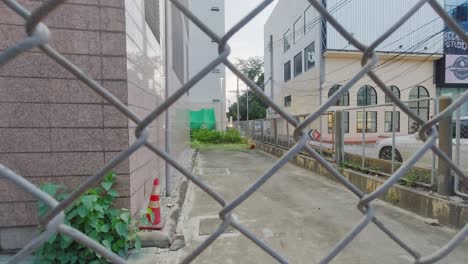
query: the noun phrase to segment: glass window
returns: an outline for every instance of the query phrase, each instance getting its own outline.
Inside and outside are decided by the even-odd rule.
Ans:
[[[284,82],[286,82],[290,80],[291,78],[291,61],[289,61],[284,64]]]
[[[294,22],[293,27],[293,43],[295,44],[302,38],[303,34],[303,25],[304,21],[302,17],[300,17]]]
[[[290,94],[289,96],[285,96],[284,99],[284,107],[290,107],[292,102],[292,98]]]
[[[284,48],[284,52],[288,51],[290,48],[291,47],[289,37],[290,39],[290,31],[292,30],[288,29],[284,34],[283,36]]]
[[[425,100],[423,101],[409,102],[409,108],[423,120],[426,121],[429,119],[429,110],[430,100]],[[409,96],[409,100],[416,100],[429,97],[429,94],[426,88],[422,86],[417,86],[412,88]],[[413,133],[417,132],[419,128],[419,124],[415,121],[409,117],[408,133]]]
[[[366,133],[376,133],[377,131],[377,112],[375,111],[369,111],[365,112],[365,118],[363,117],[363,113],[364,112],[361,111],[357,112],[357,133],[362,133],[364,129]]]
[[[307,34],[313,27],[316,23],[316,21],[314,24],[313,17],[313,12],[314,10],[310,4],[309,7],[305,10],[304,15],[304,34]]]
[[[349,112],[347,111],[343,111],[343,125],[344,133],[349,133]],[[334,133],[333,129],[334,125],[334,112],[329,112],[328,115],[328,132],[329,134],[333,134]]]
[[[303,69],[302,56],[302,52],[299,52],[294,58],[294,76],[297,76],[301,74]]]
[[[304,55],[305,67],[305,71],[306,71],[314,67],[315,65],[316,58],[315,57],[315,42],[312,42],[311,44],[304,49]]]
[[[157,1],[145,0],[145,20],[148,25],[148,26],[158,42],[159,44],[160,40],[160,10],[159,1]]]
[[[398,87],[392,85],[392,86],[389,87],[392,92],[399,98],[400,98],[400,89],[399,91]],[[386,96],[385,97],[385,103],[391,103],[393,102],[390,97]]]
[[[375,89],[371,86],[367,85],[363,85],[359,90],[357,96],[357,105],[359,106],[376,105],[377,103],[377,95]]]
[[[347,90],[346,93],[338,99],[338,100],[335,105],[338,106],[349,106],[349,93]],[[333,86],[332,86],[329,91],[328,94],[328,98],[329,98],[342,86],[337,84]]]
[[[437,88],[437,96],[440,96],[445,95],[453,97],[454,100],[464,93],[464,92],[468,90],[468,88],[461,88],[443,87],[439,87],[441,88]],[[468,102],[465,103],[460,106],[460,116],[463,117],[468,117]],[[454,118],[456,115],[456,111],[454,111],[452,115]]]
[[[398,111],[395,112],[395,116],[393,118],[393,111],[386,111],[385,114],[385,124],[384,131],[387,132],[393,132],[393,126],[395,123],[395,132],[400,132],[400,112]]]

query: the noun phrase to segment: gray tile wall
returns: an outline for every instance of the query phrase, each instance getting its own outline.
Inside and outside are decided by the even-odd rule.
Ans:
[[[77,186],[135,140],[134,131],[135,125],[98,95],[37,49],[21,55],[5,67],[0,68],[0,162],[38,185],[48,181],[72,187]],[[45,20],[52,33],[51,45],[103,85],[142,119],[164,100],[162,48],[145,23],[144,15],[144,0],[69,0]],[[154,177],[160,177],[163,181],[165,174],[165,162],[143,147],[115,169],[118,176],[117,188],[121,196],[117,201],[117,206],[129,208],[135,216],[146,207],[151,190]],[[8,237],[14,234],[21,236],[15,243],[0,243],[0,250],[19,246],[26,238],[20,230],[28,230],[37,223],[36,203],[32,196],[22,191],[11,183],[0,178],[0,241],[9,241]],[[171,123],[173,156],[182,158],[184,151],[188,147],[189,133],[185,96],[171,108]],[[24,22],[0,1],[0,51],[13,45],[24,37]],[[150,125],[150,141],[164,149],[165,135],[165,120],[163,115]],[[18,0],[30,9],[38,6],[42,0]],[[171,93],[182,84],[176,80],[170,87]],[[173,79],[175,75],[171,69],[169,78]],[[160,36],[163,43],[165,36]]]
[[[0,70],[0,162],[38,185],[47,182],[53,182],[71,187],[75,187],[84,181],[88,175],[93,174],[117,153],[129,146],[129,125],[126,118],[89,88],[37,49],[23,54]],[[76,0],[68,1],[50,15],[45,21],[52,33],[51,45],[103,85],[126,104],[128,103],[124,0]],[[1,241],[17,227],[26,227],[37,224],[37,209],[35,199],[8,181],[0,178],[0,235]],[[0,50],[4,50],[24,38],[24,21],[0,1]],[[118,182],[117,188],[121,196],[117,202],[117,206],[131,208],[130,164],[127,160],[117,168]],[[28,8],[37,7],[42,1],[20,0]],[[6,249],[2,243],[0,249]]]

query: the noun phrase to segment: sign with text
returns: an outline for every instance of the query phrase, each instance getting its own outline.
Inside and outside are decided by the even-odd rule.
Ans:
[[[447,54],[445,58],[445,66],[446,64],[445,73],[445,83],[451,83],[468,84],[468,55],[459,55]]]

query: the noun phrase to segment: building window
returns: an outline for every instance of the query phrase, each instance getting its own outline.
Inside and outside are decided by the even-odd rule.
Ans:
[[[303,32],[302,27],[303,29],[303,25],[304,19],[303,21],[302,17],[300,17],[294,22],[293,27],[293,43],[296,44],[298,40],[299,40],[302,38]]]
[[[429,118],[429,110],[430,100],[422,100],[424,101],[409,102],[409,108],[419,117],[426,122]],[[429,94],[426,88],[422,86],[416,86],[410,91],[409,100],[415,100],[429,97]],[[419,128],[419,124],[415,121],[409,117],[408,132],[413,133],[417,132]]]
[[[284,64],[284,82],[286,82],[290,80],[291,78],[291,61],[289,61]]]
[[[361,133],[365,130],[366,133],[376,133],[377,131],[377,112],[375,111],[369,111],[365,112],[365,117],[363,116],[363,112],[358,110],[357,115],[357,133]]]
[[[385,126],[384,131],[387,132],[393,132],[393,126],[395,129],[395,132],[400,132],[400,112],[396,110],[395,115],[393,115],[394,112],[392,111],[386,111],[385,114]]]
[[[158,42],[159,44],[160,42],[160,10],[159,1],[149,0],[145,0],[145,20],[148,25],[148,26]]]
[[[359,90],[357,96],[357,105],[359,106],[376,105],[377,103],[377,95],[375,89],[371,86],[367,85],[363,85]]]
[[[307,71],[315,66],[315,42],[312,42],[311,44],[304,49],[304,55],[305,67],[305,71]]]
[[[400,89],[399,91],[398,87],[392,85],[392,86],[389,87],[392,92],[399,98],[400,98]],[[390,97],[386,96],[385,97],[385,103],[391,103],[393,102]]]
[[[184,77],[185,77],[184,56],[184,33],[182,15],[180,11],[176,8],[171,8],[172,34],[172,65],[175,72],[180,82],[183,83],[185,82]]]
[[[219,12],[220,10],[220,8],[218,7],[213,7],[212,6],[211,11]]]
[[[303,69],[302,54],[302,52],[299,52],[294,58],[294,75],[295,77],[301,74]]]
[[[316,21],[314,24],[313,17],[313,13],[312,13],[314,9],[313,9],[311,5],[309,5],[309,7],[305,10],[304,15],[304,34],[307,34],[313,27],[316,23]]]
[[[289,96],[285,96],[284,99],[284,107],[290,107],[292,102],[292,98],[290,94]]]
[[[288,29],[284,34],[283,36],[284,48],[284,52],[288,51],[290,48],[291,47],[289,39],[290,37],[290,31],[292,30]]]
[[[346,93],[338,99],[338,100],[335,105],[338,106],[349,106],[349,93],[347,90]],[[333,86],[332,86],[329,91],[328,94],[328,98],[329,98],[342,86],[337,84]]]
[[[335,127],[334,118],[334,112],[329,112],[328,115],[328,132],[329,134],[333,134],[334,132],[334,125]],[[343,111],[343,127],[344,133],[349,133],[349,112],[347,111]]]

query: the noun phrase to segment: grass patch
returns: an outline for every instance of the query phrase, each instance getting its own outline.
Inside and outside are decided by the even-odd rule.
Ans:
[[[245,150],[247,149],[249,145],[245,143],[224,143],[220,144],[212,143],[204,143],[197,140],[193,140],[190,142],[190,146],[194,149],[205,150],[215,150],[219,149],[228,150]]]

